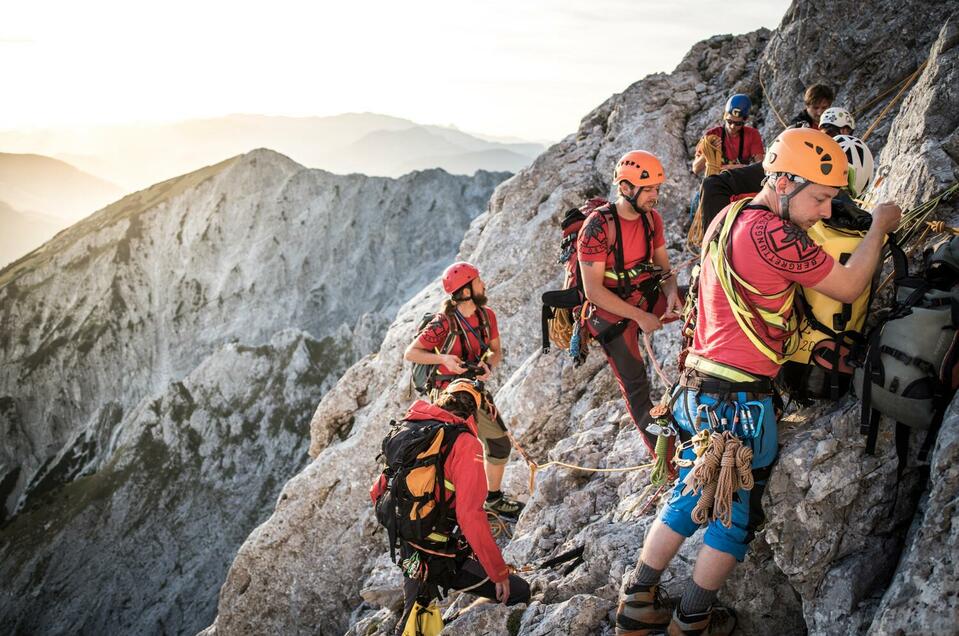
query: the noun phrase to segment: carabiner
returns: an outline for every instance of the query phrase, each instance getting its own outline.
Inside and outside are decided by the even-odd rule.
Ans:
[[[705,404],[699,404],[696,409],[697,411],[695,420],[693,426],[694,431],[698,433],[701,430],[700,425],[703,420],[703,412],[705,411],[707,414],[707,424],[711,424],[711,421],[709,419],[709,405]]]
[[[762,424],[764,420],[765,412],[765,407],[762,401],[748,401],[743,404],[749,419],[750,437],[755,438],[760,437],[762,430]],[[753,406],[757,407],[759,411],[758,419],[752,414],[751,409]]]

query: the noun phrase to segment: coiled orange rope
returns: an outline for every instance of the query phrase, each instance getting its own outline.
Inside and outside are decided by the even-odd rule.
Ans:
[[[727,529],[732,526],[732,498],[735,491],[740,489],[752,490],[754,483],[751,467],[753,456],[752,450],[742,444],[741,440],[729,431],[711,434],[708,446],[702,456],[698,457],[692,469],[684,482],[683,495],[700,492],[700,498],[692,512],[692,521],[701,525],[711,520],[720,520]]]

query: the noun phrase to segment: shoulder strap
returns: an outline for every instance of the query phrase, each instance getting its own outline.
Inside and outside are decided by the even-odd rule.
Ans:
[[[451,320],[449,316],[442,312],[437,315],[448,324],[448,333],[440,353],[449,354],[455,341],[458,336],[458,328],[455,320]]]
[[[724,223],[722,219],[713,226],[713,231],[704,237],[703,242],[704,249],[701,250],[701,263],[706,260],[708,250],[704,248],[711,243],[718,242]],[[742,199],[727,207],[725,213],[721,213],[723,219],[729,214],[737,214],[746,208],[755,208],[769,211],[768,207],[760,205],[751,205],[751,199]]]
[[[613,227],[615,231],[612,238],[612,250],[614,254],[614,260],[617,277],[617,286],[620,296],[624,298],[628,296],[631,285],[628,273],[625,268],[624,253],[621,239],[622,233],[619,216],[614,202],[610,202],[608,207],[609,213],[613,220]],[[609,243],[609,224],[607,221],[607,240]],[[622,277],[618,276],[622,273]]]
[[[492,339],[491,336],[491,323],[487,311],[490,310],[486,307],[479,307],[479,322],[480,332],[484,335],[484,339],[480,342],[487,342]]]
[[[894,277],[897,282],[908,277],[909,273],[908,260],[906,254],[895,239],[893,234],[888,235],[887,246],[889,247],[894,267]]]
[[[743,156],[745,137],[745,124],[740,132],[739,141],[739,146],[737,162],[741,164],[746,164]],[[726,155],[726,149],[725,145],[726,137],[725,124],[721,126],[721,148],[723,160],[723,163],[732,163]]]
[[[472,327],[464,316],[456,308],[455,313],[457,322],[477,339],[480,347],[479,357],[483,356],[489,347],[481,333]],[[471,350],[468,339],[465,332],[461,330],[465,349]],[[480,332],[483,328],[482,307],[477,307],[477,311],[481,314],[477,317],[480,323]]]

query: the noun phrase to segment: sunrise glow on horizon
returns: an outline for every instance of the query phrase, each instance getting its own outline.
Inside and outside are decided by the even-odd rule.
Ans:
[[[0,64],[5,70],[9,98],[0,103],[0,130],[172,121],[244,113],[297,116],[325,116],[348,112],[374,112],[489,134],[553,141],[575,130],[580,119],[599,103],[649,73],[672,70],[694,42],[720,32],[741,33],[778,24],[789,3],[752,1],[733,4],[607,0],[585,4],[569,0],[514,3],[498,0],[481,3],[419,2],[312,3],[282,2],[260,5],[221,2],[187,3],[180,0],[152,6],[109,0],[81,3],[41,1],[7,7],[0,28]]]

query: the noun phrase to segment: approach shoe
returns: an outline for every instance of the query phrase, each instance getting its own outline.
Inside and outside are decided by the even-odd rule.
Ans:
[[[735,613],[732,609],[721,606],[713,606],[709,611],[698,614],[688,615],[681,615],[677,606],[666,632],[668,636],[727,636],[734,632],[737,622],[737,618]]]
[[[672,603],[666,593],[660,589],[659,585],[647,586],[634,585],[627,588],[618,606],[615,632],[616,636],[646,636],[650,634],[662,634],[669,624],[672,616]]]
[[[518,517],[524,506],[521,502],[512,500],[504,496],[501,496],[491,501],[487,500],[484,505],[485,510],[495,513],[503,517],[514,519]]]

